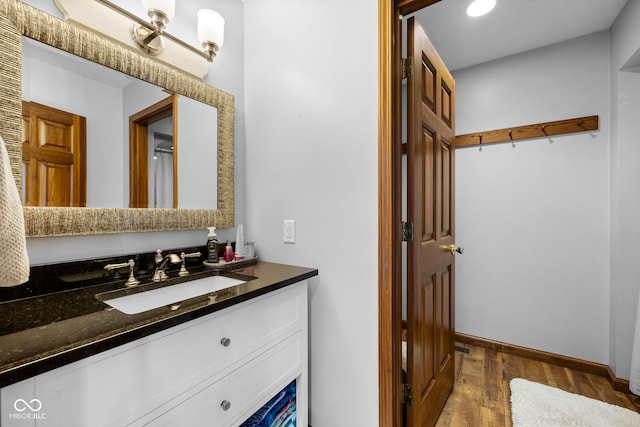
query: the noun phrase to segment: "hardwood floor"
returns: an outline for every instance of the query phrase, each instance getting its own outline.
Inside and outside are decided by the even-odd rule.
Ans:
[[[504,426],[511,426],[510,399],[509,381],[514,378],[521,378],[559,388],[563,390],[593,398],[640,412],[640,398],[615,391],[606,378],[575,370],[466,344],[456,345],[470,350],[468,355],[457,350],[455,359],[456,378],[454,388],[437,422],[436,427],[453,426],[457,427]]]

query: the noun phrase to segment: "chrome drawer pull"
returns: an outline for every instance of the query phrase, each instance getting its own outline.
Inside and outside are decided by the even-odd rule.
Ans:
[[[230,338],[226,337],[223,337],[220,342],[224,347],[228,347],[229,346],[231,342]]]
[[[223,410],[226,411],[230,409],[231,403],[229,401],[225,400],[223,400],[220,405]]]

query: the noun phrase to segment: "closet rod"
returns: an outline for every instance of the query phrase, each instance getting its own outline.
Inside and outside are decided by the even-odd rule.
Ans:
[[[598,115],[584,117],[550,122],[535,124],[467,134],[456,136],[456,148],[471,146],[484,145],[503,142],[509,142],[517,140],[545,137],[556,135],[598,130]]]

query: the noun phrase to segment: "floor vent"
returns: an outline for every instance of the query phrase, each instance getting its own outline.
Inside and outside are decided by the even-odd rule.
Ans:
[[[465,353],[466,354],[470,354],[470,349],[463,347],[459,346],[455,346],[455,350],[459,352]]]

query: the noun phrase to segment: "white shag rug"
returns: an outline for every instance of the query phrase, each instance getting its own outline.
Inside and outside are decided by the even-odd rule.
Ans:
[[[511,407],[513,427],[565,427],[569,426],[594,427],[612,426],[619,427],[640,427],[640,414],[624,408],[541,384],[528,381],[517,377],[510,382],[511,392]]]

